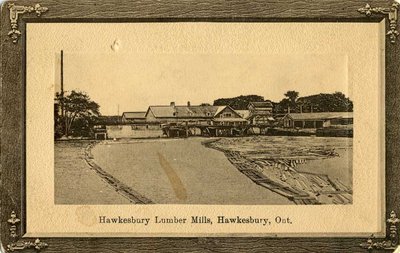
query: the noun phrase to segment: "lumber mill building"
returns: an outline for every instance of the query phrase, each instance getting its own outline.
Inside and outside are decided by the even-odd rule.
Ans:
[[[159,125],[165,135],[169,137],[182,136],[204,135],[213,136],[222,136],[233,135],[244,130],[247,125],[248,121],[237,112],[229,106],[191,105],[189,101],[186,105],[176,105],[172,101],[169,106],[162,105],[149,107],[146,113],[146,124],[150,126]]]
[[[272,105],[271,101],[267,101],[263,102],[250,102],[248,106],[248,109],[249,115],[247,118],[250,122],[250,124],[255,125],[270,125],[274,122],[274,118],[272,116],[273,105]]]
[[[145,123],[146,119],[146,111],[138,111],[136,112],[124,112],[122,115],[122,123],[126,124],[127,123]]]
[[[353,112],[319,112],[317,113],[289,113],[284,116],[281,120],[284,128],[293,131],[307,131],[308,133],[312,133],[318,136],[343,137],[353,137]]]
[[[322,112],[320,113],[289,113],[285,115],[282,119],[284,127],[289,128],[318,128],[337,127],[349,125],[353,125],[353,112]]]
[[[125,112],[122,115],[120,124],[107,125],[105,133],[102,127],[98,134],[98,138],[109,138],[113,139],[126,138],[171,137],[206,136],[241,136],[251,134],[278,134],[279,130],[283,135],[287,134],[298,135],[300,130],[323,136],[352,136],[353,124],[353,112],[347,112],[301,113],[288,113],[279,120],[274,119],[272,111],[274,105],[269,101],[263,102],[250,102],[247,110],[235,110],[228,105],[223,106],[201,105],[192,105],[188,101],[186,105],[176,105],[173,101],[168,105],[152,105],[148,107],[147,111]]]
[[[125,112],[123,113],[119,124],[111,124],[104,126],[96,126],[96,132],[100,133],[94,138],[107,138],[112,139],[129,138],[170,137],[203,136],[224,136],[241,135],[248,130],[250,112],[246,110],[237,111],[229,106],[193,105],[189,102],[185,105],[176,105],[173,101],[168,105],[152,105],[148,107],[147,111]]]

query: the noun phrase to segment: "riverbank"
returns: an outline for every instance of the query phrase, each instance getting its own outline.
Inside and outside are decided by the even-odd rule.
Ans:
[[[55,190],[55,204],[72,204],[77,205],[94,204],[98,205],[103,204],[129,204],[130,201],[116,192],[111,186],[100,178],[88,165],[85,160],[85,151],[87,147],[92,141],[56,141],[55,144],[54,184]]]
[[[121,141],[104,141],[95,146],[92,150],[93,157],[97,164],[105,171],[126,185],[131,187],[156,203],[165,204],[224,204],[253,205],[262,204],[269,205],[294,204],[292,201],[270,190],[253,183],[250,179],[242,175],[226,158],[223,153],[204,147],[201,143],[209,138],[194,137],[186,139],[125,140]]]
[[[248,177],[255,183],[284,196],[298,204],[352,204],[352,139],[346,138],[297,137],[268,137],[258,136],[256,137],[228,138],[202,142],[205,146],[223,152],[229,161],[242,173]]]
[[[206,138],[196,137],[185,139],[128,139],[116,141],[104,141],[100,142],[84,141],[56,142],[55,157],[55,193],[56,204],[118,204],[141,203],[188,204],[268,204],[272,205],[287,204],[352,204],[352,138],[288,137],[253,136],[236,138]]]
[[[127,199],[132,203],[137,204],[149,204],[153,203],[152,201],[130,187],[120,181],[110,174],[105,171],[99,166],[96,163],[91,152],[92,148],[95,146],[96,142],[91,142],[85,149],[85,160],[90,167],[90,168],[94,170],[100,178],[111,186],[114,190]]]

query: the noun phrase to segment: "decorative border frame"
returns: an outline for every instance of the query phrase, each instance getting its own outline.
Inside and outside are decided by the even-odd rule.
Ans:
[[[40,0],[33,2],[23,0],[3,3],[1,13],[1,101],[0,114],[2,119],[1,130],[0,209],[0,234],[1,246],[8,251],[23,251],[30,248],[47,252],[69,252],[73,251],[98,252],[103,248],[114,249],[119,252],[158,251],[250,251],[287,252],[364,252],[380,250],[393,251],[399,244],[398,219],[396,215],[400,210],[400,174],[398,170],[400,166],[400,144],[400,108],[399,104],[400,86],[400,47],[398,27],[398,15],[399,3],[382,0],[372,0],[367,3],[360,0],[349,0],[302,1],[292,0],[281,1],[267,0],[263,1],[241,0],[232,0],[228,2],[223,0],[141,0],[126,1],[112,0],[79,0],[67,4],[56,0]],[[364,238],[242,238],[112,238],[25,238],[26,225],[25,204],[25,160],[24,156],[25,102],[24,88],[25,72],[25,40],[26,22],[122,22],[135,21],[162,22],[166,21],[255,22],[324,22],[328,21],[349,22],[379,22],[384,19],[388,28],[386,44],[385,72],[386,80],[385,103],[386,109],[386,169],[386,204],[388,229],[386,239]]]
[[[8,3],[8,8],[10,12],[10,18],[11,30],[8,34],[11,38],[13,42],[13,43],[17,43],[19,36],[21,36],[21,33],[18,29],[18,20],[19,16],[26,13],[30,13],[34,11],[35,11],[37,16],[40,17],[42,13],[46,12],[48,9],[47,7],[43,7],[39,4],[35,4],[35,6],[23,6],[15,5],[15,3]]]
[[[399,35],[399,32],[397,31],[398,11],[400,4],[399,2],[394,2],[391,6],[386,8],[378,7],[372,7],[367,3],[365,7],[358,9],[359,12],[364,14],[369,17],[373,14],[381,14],[388,15],[390,29],[387,33],[386,35],[389,36],[391,44],[392,43],[396,43],[396,40]]]

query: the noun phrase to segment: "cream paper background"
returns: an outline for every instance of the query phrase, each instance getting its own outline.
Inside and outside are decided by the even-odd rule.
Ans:
[[[384,66],[384,23],[370,23],[118,23],[27,23],[27,30],[26,144],[27,172],[27,236],[206,236],[246,235],[259,236],[348,236],[377,234],[381,236],[384,229]],[[237,205],[96,205],[81,206],[54,204],[54,162],[53,113],[55,54],[62,50],[78,53],[105,53],[116,38],[122,43],[119,53],[167,53],[250,54],[270,55],[289,54],[311,54],[330,55],[339,54],[347,56],[349,92],[354,102],[354,118],[353,168],[353,205],[286,206],[256,205],[251,206]],[[138,226],[130,224],[103,225],[97,222],[99,215],[111,216],[160,217],[205,215],[214,218],[214,225],[188,224]],[[278,215],[291,218],[293,225],[276,225],[264,227],[259,225],[216,225],[216,215],[233,216],[248,216],[273,218]]]

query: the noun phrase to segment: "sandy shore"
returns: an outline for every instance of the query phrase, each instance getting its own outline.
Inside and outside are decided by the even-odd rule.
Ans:
[[[125,143],[108,141],[100,143],[91,150],[97,164],[105,171],[150,199],[155,203],[172,204],[281,204],[294,204],[290,200],[272,191],[253,183],[250,179],[238,171],[226,158],[223,153],[205,147],[201,144],[204,138],[191,138],[185,139],[143,140],[130,141]]]
[[[55,159],[55,204],[117,204],[140,203],[183,204],[268,204],[272,205],[287,204],[309,204],[326,203],[343,204],[352,202],[351,192],[352,184],[352,139],[335,138],[289,137],[259,137],[213,139],[209,138],[128,140],[116,141],[106,141],[91,145],[89,141],[64,142],[56,142]]]
[[[100,178],[88,165],[85,161],[85,148],[89,145],[89,141],[64,141],[55,143],[55,204],[128,204],[131,202],[119,194],[107,183]]]

